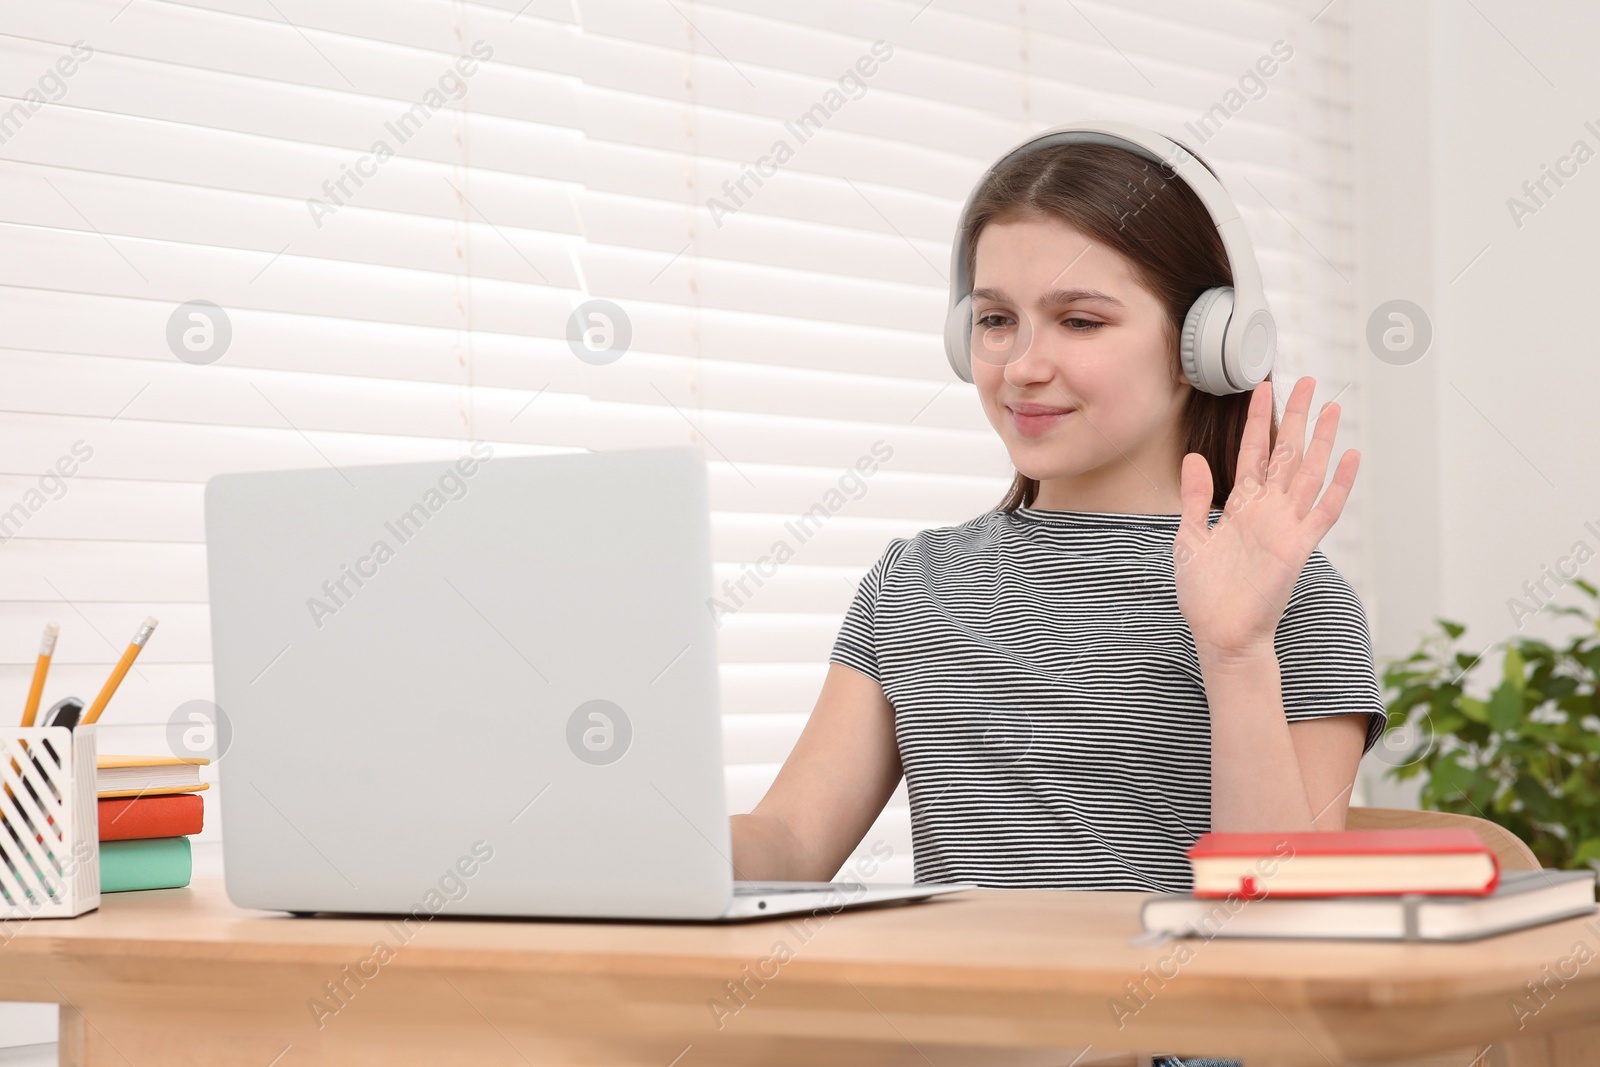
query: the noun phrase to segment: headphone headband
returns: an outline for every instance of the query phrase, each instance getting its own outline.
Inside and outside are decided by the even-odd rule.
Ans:
[[[1233,277],[1233,286],[1207,290],[1191,310],[1184,327],[1183,363],[1191,383],[1207,392],[1223,394],[1250,390],[1270,373],[1276,346],[1276,327],[1266,301],[1260,273],[1248,235],[1234,203],[1218,179],[1184,147],[1154,131],[1125,123],[1090,121],[1056,127],[1022,141],[989,167],[971,190],[963,206],[952,246],[950,303],[945,332],[946,353],[957,375],[971,382],[970,299],[972,280],[967,271],[966,223],[979,192],[996,170],[1019,156],[1061,144],[1096,143],[1128,150],[1150,161],[1167,166],[1193,190],[1206,209],[1222,241]]]

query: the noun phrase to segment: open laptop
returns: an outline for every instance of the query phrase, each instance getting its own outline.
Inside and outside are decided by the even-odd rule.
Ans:
[[[205,504],[216,699],[232,733],[218,766],[226,887],[239,906],[297,912],[694,920],[740,919],[926,898],[973,887],[965,884],[737,883],[732,878],[719,703],[705,466],[690,448],[509,458],[480,442],[457,461],[222,475],[208,483]]]

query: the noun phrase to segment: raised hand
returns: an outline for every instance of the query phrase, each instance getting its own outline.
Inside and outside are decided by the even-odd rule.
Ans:
[[[1253,392],[1240,449],[1237,477],[1217,525],[1208,529],[1207,521],[1213,495],[1213,478],[1205,458],[1193,452],[1184,456],[1181,471],[1182,514],[1174,545],[1177,601],[1203,657],[1240,658],[1271,650],[1274,634],[1306,559],[1340,516],[1357,473],[1359,453],[1346,450],[1324,492],[1323,484],[1340,416],[1337,403],[1323,405],[1308,449],[1303,445],[1315,380],[1305,376],[1296,382],[1286,405],[1275,448],[1268,457],[1272,383],[1263,381]]]

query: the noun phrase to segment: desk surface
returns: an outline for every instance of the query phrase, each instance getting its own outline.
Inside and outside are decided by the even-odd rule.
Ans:
[[[201,879],[188,889],[105,896],[100,911],[75,919],[13,924],[0,955],[0,999],[55,1000],[77,1006],[94,1030],[96,1005],[114,1017],[127,987],[179,986],[212,1010],[242,1010],[216,982],[284,1002],[261,1012],[321,1037],[359,1015],[387,1027],[438,1006],[444,980],[491,1026],[522,1034],[518,1055],[565,1027],[569,1042],[587,1032],[586,1018],[639,1040],[736,1045],[727,1035],[801,1040],[826,1031],[914,1046],[1204,1052],[1271,1053],[1273,1063],[1334,1063],[1483,1045],[1526,1027],[1555,1030],[1600,1018],[1600,921],[1572,920],[1468,944],[1227,941],[1134,945],[1143,894],[983,890],[911,905],[722,926],[436,919],[402,930],[398,920],[291,917],[236,908],[217,879]],[[324,996],[322,1014],[310,1003],[330,980],[343,983],[344,997]],[[1527,995],[1529,981],[1553,991],[1542,1002]]]

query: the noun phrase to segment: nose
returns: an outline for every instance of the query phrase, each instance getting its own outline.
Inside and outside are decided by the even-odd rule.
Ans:
[[[1048,328],[1040,329],[1038,325],[1030,322],[1027,342],[1020,346],[1020,350],[1015,357],[1007,362],[1003,370],[1006,383],[1017,387],[1048,381],[1056,371],[1054,356]]]

